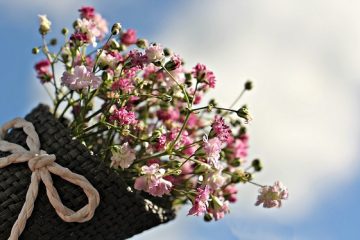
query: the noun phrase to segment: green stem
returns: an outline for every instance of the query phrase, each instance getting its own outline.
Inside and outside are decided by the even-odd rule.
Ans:
[[[106,42],[101,49],[99,53],[96,57],[93,69],[93,72],[95,72],[99,58],[102,53],[103,52],[105,47],[108,43],[112,37],[113,36],[111,33]]]
[[[170,155],[166,152],[162,152],[162,153],[157,154],[144,158],[137,160],[135,161],[137,162],[141,162],[155,158],[161,157],[163,156]]]
[[[184,94],[186,102],[187,102],[188,108],[191,108],[191,106],[187,91],[186,90],[184,87],[185,86],[180,85],[179,83],[171,73],[167,70],[165,66],[162,65],[161,67],[163,68],[170,77],[178,86],[182,91]]]
[[[73,92],[74,91],[70,91],[66,93],[63,97],[59,99],[55,105],[54,111],[54,115],[55,117],[58,109],[58,108],[62,102],[69,94]]]
[[[256,186],[261,187],[266,187],[262,185],[251,181],[247,181],[250,183]]]
[[[230,106],[229,108],[232,109],[241,98],[246,91],[245,87],[239,95]],[[226,112],[222,114],[222,116],[226,116],[229,112]]]
[[[173,148],[179,139],[182,133],[185,128],[185,126],[186,126],[190,116],[191,111],[189,111],[186,116],[185,120],[176,138],[170,146],[169,148],[171,152],[173,149]]]
[[[42,47],[43,52],[46,56],[51,65],[51,68],[54,82],[55,92],[55,98],[57,102],[58,100],[58,89],[56,81],[55,73],[54,62],[53,62],[49,53],[49,52],[46,40],[45,39],[45,35],[42,35],[43,45],[43,49]]]

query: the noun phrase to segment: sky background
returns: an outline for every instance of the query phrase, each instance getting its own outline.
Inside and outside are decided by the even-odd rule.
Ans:
[[[57,1],[38,0],[28,1],[14,0],[10,1],[0,0],[1,63],[2,71],[0,97],[0,124],[17,116],[23,116],[39,103],[47,101],[46,95],[35,76],[33,65],[40,58],[31,54],[31,49],[42,41],[38,33],[38,14],[47,14],[53,24],[50,36],[57,36],[63,26],[69,27],[78,15],[77,10],[84,5],[93,5],[111,23],[120,21],[124,28],[136,28],[139,36],[169,47],[184,58],[189,68],[198,62],[205,63],[217,76],[217,89],[210,94],[218,99],[221,105],[228,106],[238,94],[247,78],[254,81],[254,90],[245,96],[242,103],[247,102],[254,116],[254,120],[250,126],[250,158],[261,157],[265,166],[264,171],[256,177],[258,182],[271,185],[277,178],[288,186],[291,196],[281,209],[265,209],[254,207],[257,189],[252,186],[244,185],[239,188],[238,202],[231,206],[232,213],[219,222],[204,223],[201,218],[185,216],[189,206],[184,208],[175,221],[138,235],[133,239],[243,239],[247,240],[282,239],[360,239],[360,230],[358,226],[360,187],[359,165],[360,113],[360,50],[360,2],[347,0],[217,0],[149,1],[142,0],[76,1],[69,0]]]

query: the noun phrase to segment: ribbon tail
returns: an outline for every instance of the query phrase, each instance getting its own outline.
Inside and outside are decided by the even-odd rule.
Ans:
[[[31,178],[31,182],[28,189],[26,196],[26,200],[16,221],[12,228],[9,240],[18,240],[19,237],[23,231],[26,225],[27,219],[29,219],[32,213],[34,206],[34,204],[38,194],[38,192],[40,177],[37,171],[36,171],[32,173]]]

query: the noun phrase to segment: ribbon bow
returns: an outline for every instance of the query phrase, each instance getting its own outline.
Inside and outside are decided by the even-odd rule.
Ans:
[[[78,174],[72,172],[67,168],[61,166],[55,162],[57,156],[48,154],[40,148],[40,141],[33,124],[21,118],[17,118],[3,125],[0,131],[0,151],[7,152],[11,152],[10,156],[0,158],[0,169],[14,163],[19,163],[28,162],[29,169],[32,171],[31,180],[26,196],[25,202],[17,219],[12,228],[9,240],[17,240],[23,231],[25,227],[27,219],[31,216],[38,193],[40,180],[44,183],[49,200],[60,218],[66,222],[84,222],[88,221],[93,217],[95,210],[99,204],[100,200],[99,193],[86,178]],[[54,185],[50,173],[57,175],[65,180],[81,187],[88,198],[88,204],[76,212],[64,206]],[[26,143],[30,150],[29,151],[19,145],[2,140],[10,128],[22,128],[27,135]]]

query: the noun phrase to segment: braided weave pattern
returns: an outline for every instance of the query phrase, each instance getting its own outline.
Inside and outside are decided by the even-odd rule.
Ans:
[[[67,223],[61,220],[54,210],[47,197],[45,187],[41,184],[33,212],[20,239],[31,240],[39,239],[44,240],[69,240],[84,239],[106,240],[125,239],[150,228],[173,219],[175,215],[168,200],[157,204],[144,198],[139,192],[133,192],[124,182],[119,175],[112,170],[101,161],[90,155],[86,147],[77,141],[72,140],[69,131],[57,120],[50,114],[46,106],[40,105],[27,116],[26,120],[32,122],[40,138],[41,148],[49,154],[55,154],[59,165],[66,167],[72,171],[84,176],[99,192],[101,201],[92,220],[84,223]],[[11,164],[0,171],[0,240],[5,240],[10,234],[11,228],[20,212],[25,200],[26,194],[31,178],[31,171],[26,163]],[[77,211],[87,204],[87,197],[80,188],[56,176],[53,176],[53,183],[59,194],[65,206]],[[20,145],[27,149],[26,136],[22,130],[14,130],[7,134],[5,138],[8,142]],[[9,152],[0,152],[0,157],[8,156]]]

